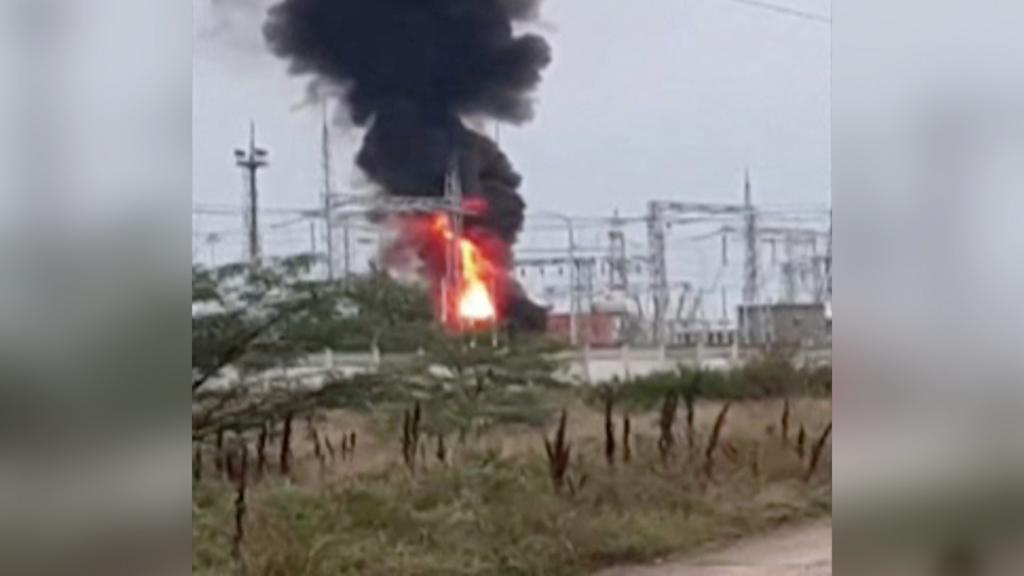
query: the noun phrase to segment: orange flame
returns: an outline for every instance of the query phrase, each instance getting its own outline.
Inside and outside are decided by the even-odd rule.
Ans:
[[[493,277],[493,267],[478,246],[470,238],[462,237],[459,240],[460,268],[460,284],[459,291],[450,301],[461,319],[472,323],[489,322],[496,320],[497,314],[489,278]],[[434,223],[435,229],[440,232],[446,241],[451,241],[453,237],[448,217],[444,215],[438,215]]]
[[[489,321],[494,319],[496,315],[495,307],[487,283],[483,277],[482,270],[488,263],[482,257],[478,248],[469,240],[463,238],[459,240],[462,259],[462,290],[458,297],[458,314],[464,319],[472,321]]]

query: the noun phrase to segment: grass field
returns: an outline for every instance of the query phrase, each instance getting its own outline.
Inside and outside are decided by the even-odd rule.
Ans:
[[[202,477],[193,487],[193,574],[306,575],[583,575],[610,565],[648,561],[802,519],[831,514],[830,454],[827,445],[813,478],[805,479],[813,443],[831,419],[830,400],[802,399],[791,404],[788,442],[781,438],[782,401],[745,401],[732,404],[713,452],[714,468],[709,478],[706,452],[722,403],[698,402],[695,412],[695,436],[691,450],[683,413],[675,426],[672,447],[662,454],[658,410],[631,413],[630,462],[623,461],[621,412],[615,411],[616,454],[611,465],[606,458],[604,412],[573,396],[552,396],[552,406],[567,406],[569,446],[568,489],[555,491],[544,449],[545,430],[523,426],[502,426],[445,440],[444,463],[437,456],[437,437],[422,436],[412,470],[402,459],[401,431],[393,416],[331,412],[315,426],[321,439],[356,431],[359,439],[355,453],[344,460],[321,447],[318,459],[304,421],[294,423],[293,465],[288,480],[275,473],[280,437],[268,444],[268,468],[260,480],[250,471],[241,526],[245,532],[236,548],[237,480],[228,481],[212,466],[217,454],[205,454]],[[804,456],[797,455],[797,429],[806,428]]]

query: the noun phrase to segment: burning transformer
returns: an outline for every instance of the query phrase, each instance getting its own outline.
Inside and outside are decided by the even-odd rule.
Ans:
[[[544,329],[547,311],[529,300],[509,273],[512,250],[523,223],[525,204],[518,191],[523,180],[494,140],[468,127],[469,121],[482,120],[523,123],[533,118],[533,93],[551,59],[549,44],[537,34],[516,32],[515,25],[528,23],[537,18],[539,0],[282,0],[270,9],[263,33],[273,53],[288,61],[293,74],[312,76],[310,95],[339,94],[352,124],[365,130],[362,146],[354,162],[375,185],[379,194],[399,198],[432,198],[449,200],[449,208],[436,214],[404,216],[395,220],[400,232],[387,254],[392,261],[406,261],[411,254],[422,263],[422,270],[434,290],[440,320],[454,328],[498,322],[522,329]]]

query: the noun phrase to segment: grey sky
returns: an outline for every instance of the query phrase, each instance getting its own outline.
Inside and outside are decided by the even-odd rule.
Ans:
[[[625,215],[639,215],[650,198],[740,202],[744,167],[751,168],[757,201],[762,204],[823,206],[830,204],[830,26],[723,0],[547,0],[537,27],[551,42],[555,55],[537,96],[537,119],[521,127],[502,126],[501,143],[525,179],[522,191],[531,212],[553,210],[585,216],[608,216],[617,208]],[[288,77],[284,65],[265,52],[259,27],[269,0],[194,0],[196,33],[194,103],[194,204],[240,207],[242,184],[230,152],[245,141],[249,119],[257,121],[259,141],[270,150],[272,165],[261,178],[265,206],[314,206],[321,188],[319,145],[320,108],[296,106],[304,100],[306,80]],[[333,166],[341,187],[359,185],[350,163],[361,134],[336,130]],[[785,0],[785,5],[828,16],[829,0]],[[199,227],[241,229],[241,219],[223,218],[202,222]],[[308,245],[308,233],[299,228],[279,241]],[[538,242],[527,233],[524,244]]]

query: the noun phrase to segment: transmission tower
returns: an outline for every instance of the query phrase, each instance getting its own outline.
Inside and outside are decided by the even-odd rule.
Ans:
[[[666,237],[664,205],[658,202],[650,202],[648,208],[648,242],[650,254],[650,268],[653,311],[653,340],[656,345],[665,344],[665,322],[670,299],[668,280],[666,250]]]
[[[704,221],[710,216],[731,216],[748,215],[754,210],[749,202],[745,205],[656,201],[651,201],[648,205],[648,214],[647,218],[648,232],[649,265],[651,276],[651,288],[654,314],[652,328],[652,335],[655,344],[660,346],[666,344],[668,337],[668,314],[671,297],[667,267],[666,244],[666,232],[669,214],[686,215],[698,215],[696,219],[676,220],[677,223],[694,223]]]
[[[322,207],[325,224],[326,264],[328,281],[334,281],[335,275],[334,232],[332,202],[333,187],[332,183],[330,137],[328,121],[328,107],[325,101],[324,106],[324,114],[321,138],[322,138],[321,147],[322,158],[323,184]]]
[[[739,318],[740,323],[737,327],[748,345],[753,343],[752,324],[751,317],[758,302],[759,265],[758,234],[758,223],[752,197],[752,186],[748,169],[745,173],[744,186],[744,241],[745,245],[744,280],[742,299],[742,305],[745,311]],[[764,310],[759,323],[763,333],[766,328]]]
[[[746,249],[744,267],[743,304],[748,306],[756,304],[758,293],[758,277],[759,263],[757,217],[752,198],[752,188],[749,171],[745,174],[744,191],[744,240]]]
[[[265,149],[257,148],[255,141],[255,126],[253,122],[250,126],[250,136],[248,149],[236,149],[234,152],[237,166],[241,168],[246,181],[245,206],[245,225],[248,242],[248,258],[252,266],[259,266],[261,254],[260,236],[258,214],[259,210],[258,201],[257,176],[258,171],[268,165],[268,153]]]
[[[616,210],[611,222],[612,227],[609,233],[609,251],[608,256],[609,278],[609,290],[625,292],[629,287],[629,264],[626,251],[626,241],[623,229],[623,221]]]
[[[568,292],[570,299],[570,322],[568,335],[572,346],[576,346],[581,339],[583,344],[589,343],[592,329],[591,318],[594,312],[595,290],[595,272],[604,259],[577,255],[572,252],[565,256],[538,258],[517,258],[512,265],[519,269],[535,268],[542,271],[547,268],[567,269],[570,277]],[[581,328],[577,323],[585,310],[585,325]]]
[[[795,252],[795,242],[792,235],[785,235],[783,238],[783,244],[785,260],[781,267],[781,271],[783,279],[783,300],[788,303],[797,303],[798,297],[797,276],[800,271]]]

